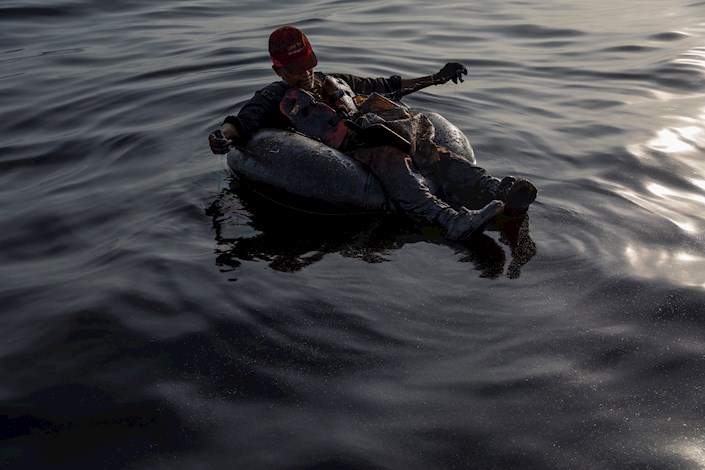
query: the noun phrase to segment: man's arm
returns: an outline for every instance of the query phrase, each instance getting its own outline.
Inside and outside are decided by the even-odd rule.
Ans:
[[[224,123],[221,128],[214,131],[208,136],[209,145],[211,150],[214,154],[226,154],[233,143],[239,141],[239,135],[236,127],[229,123]]]
[[[451,80],[455,83],[464,81],[462,75],[467,75],[467,69],[459,63],[447,63],[440,71],[434,74],[417,78],[403,79],[399,76],[395,75],[388,78],[365,78],[347,74],[329,74],[345,81],[355,93],[363,95],[368,95],[375,92],[386,95],[392,99],[397,100],[404,96],[432,85],[439,85],[447,82]]]
[[[279,109],[279,104],[286,90],[286,86],[280,82],[275,82],[256,92],[254,96],[243,105],[236,116],[230,115],[226,117],[221,127],[209,135],[209,145],[214,154],[226,154],[233,143],[244,144],[256,131],[265,127],[280,127],[284,124]]]
[[[404,96],[428,87],[434,85],[444,84],[451,80],[455,83],[463,82],[463,76],[468,74],[467,70],[461,63],[447,63],[440,71],[435,74],[411,79],[402,79],[401,84],[400,97]]]
[[[346,82],[355,93],[361,95],[368,95],[376,92],[385,95],[391,95],[399,92],[401,88],[401,77],[396,75],[386,78],[373,78],[361,77],[349,74],[332,73],[327,75],[341,79]]]

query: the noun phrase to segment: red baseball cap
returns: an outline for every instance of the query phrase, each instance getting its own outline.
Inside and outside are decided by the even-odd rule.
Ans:
[[[309,41],[303,32],[296,28],[291,26],[283,26],[272,32],[269,38],[269,51],[274,67],[284,67],[288,72],[300,73],[317,66],[317,59]]]

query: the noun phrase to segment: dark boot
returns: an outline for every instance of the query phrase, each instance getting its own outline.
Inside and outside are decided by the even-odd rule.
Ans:
[[[369,165],[370,170],[380,181],[389,198],[407,215],[431,223],[438,224],[446,230],[448,238],[454,240],[464,240],[474,233],[481,231],[490,219],[502,212],[504,204],[500,201],[492,201],[480,210],[473,211],[462,207],[460,211],[456,211],[447,203],[431,193],[423,178],[417,176],[413,171],[411,165],[411,160],[396,148],[386,146],[371,148],[360,149],[351,154],[358,160]]]
[[[503,212],[504,204],[500,201],[494,200],[481,209],[477,210],[472,210],[462,207],[457,211],[451,208],[440,211],[437,218],[437,222],[446,229],[446,237],[451,240],[460,241],[467,240],[471,235],[481,233],[484,228],[491,219]]]
[[[492,176],[484,169],[473,164],[464,158],[452,152],[438,148],[437,154],[438,158],[437,171],[438,180],[444,195],[444,199],[455,207],[463,206],[475,209],[481,208],[493,200],[500,200],[505,203],[505,213],[515,216],[525,213],[530,205],[535,200],[537,193],[536,186],[524,179],[518,179],[510,176],[501,180]]]
[[[492,201],[479,210],[470,210],[464,207],[456,210],[442,200],[430,193],[423,181],[415,180],[415,185],[409,184],[401,191],[397,192],[394,201],[404,213],[414,218],[439,225],[446,231],[446,237],[451,240],[460,241],[468,239],[472,234],[481,232],[489,221],[503,211],[504,203],[497,200]]]
[[[537,195],[537,189],[532,183],[525,179],[519,179],[509,176],[501,180],[496,193],[496,198],[505,202],[505,214],[512,216],[516,216],[521,215],[527,212],[529,207],[534,201]]]

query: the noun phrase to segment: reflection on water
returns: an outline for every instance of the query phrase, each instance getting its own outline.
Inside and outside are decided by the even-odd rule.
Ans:
[[[328,254],[336,253],[347,258],[355,258],[367,263],[378,263],[388,261],[391,252],[401,249],[404,245],[423,241],[435,244],[449,244],[436,227],[421,227],[402,217],[394,215],[322,216],[309,214],[279,205],[251,187],[241,185],[234,178],[230,188],[222,189],[205,212],[211,217],[217,246],[216,264],[225,272],[235,271],[245,261],[264,261],[273,271],[296,272],[321,260]],[[487,234],[479,234],[466,244],[451,244],[457,247],[458,261],[472,263],[483,278],[496,278],[505,273],[507,256],[500,243],[508,247],[510,261],[506,269],[506,276],[511,279],[520,278],[521,269],[536,253],[536,246],[529,233],[529,215],[519,218],[503,218],[495,222],[494,230],[499,232],[499,243]]]
[[[705,443],[702,439],[694,438],[692,441],[688,440],[684,441],[668,446],[667,450],[675,454],[684,458],[688,462],[696,466],[695,468],[701,469],[705,468]]]
[[[634,244],[628,244],[625,249],[624,254],[633,271],[640,277],[651,279],[661,279],[665,278],[676,285],[705,288],[705,256],[684,251],[673,251],[666,249],[657,249],[641,247]]]
[[[673,62],[682,64],[691,65],[700,68],[705,72],[705,47],[696,47],[683,54]]]
[[[644,144],[629,147],[632,153],[644,160],[649,155],[665,155],[661,160],[661,165],[682,165],[697,176],[686,179],[694,186],[691,190],[682,187],[677,189],[655,181],[644,180],[644,188],[648,193],[640,194],[628,189],[619,190],[620,194],[636,204],[671,221],[684,231],[693,234],[701,232],[702,216],[705,205],[705,178],[705,163],[701,157],[705,147],[705,108],[702,108],[696,117],[679,117],[678,119],[689,124],[681,127],[668,127],[656,131],[655,136]]]
[[[641,178],[643,191],[638,191],[622,186],[614,190],[622,196],[642,208],[671,222],[686,235],[700,241],[705,223],[702,215],[705,211],[705,162],[702,157],[705,147],[705,108],[700,106],[694,109],[689,105],[691,101],[701,102],[703,95],[698,93],[680,95],[658,92],[657,96],[664,104],[665,113],[662,117],[675,124],[660,128],[654,132],[654,136],[643,143],[629,146],[629,151],[644,164],[652,166],[669,178],[667,183],[664,179]],[[674,250],[670,247],[631,241],[624,248],[624,255],[629,265],[637,276],[652,279],[665,279],[682,286],[705,287],[705,257],[696,252]],[[693,75],[705,82],[705,47],[695,47],[681,54],[671,62],[675,65],[686,67]]]
[[[658,131],[656,137],[648,142],[646,146],[654,150],[670,154],[677,153],[683,153],[692,152],[698,150],[698,145],[704,140],[702,139],[704,128],[696,126],[686,126],[688,127],[662,129]]]
[[[647,188],[655,197],[651,197],[628,189],[622,188],[615,189],[616,192],[626,199],[646,210],[671,222],[681,230],[688,233],[694,233],[698,232],[696,217],[691,217],[682,203],[678,199],[674,199],[668,196],[674,194],[674,190],[670,190],[661,185],[657,185],[654,183],[647,183]]]

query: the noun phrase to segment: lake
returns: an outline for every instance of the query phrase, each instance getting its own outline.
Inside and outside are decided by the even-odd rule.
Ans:
[[[180,1],[4,0],[0,6],[0,313],[0,467],[16,469],[182,469],[256,468],[705,469],[705,2],[696,0],[423,2],[416,0]],[[434,74],[448,60],[464,63],[470,72],[467,82],[430,88],[403,99],[412,108],[440,112],[470,137],[479,163],[496,176],[515,175],[532,180],[541,192],[525,221],[486,233],[466,246],[446,242],[438,231],[395,217],[319,217],[293,212],[252,195],[227,173],[223,157],[210,154],[206,136],[259,89],[274,80],[267,51],[268,33],[282,24],[296,25],[310,37],[322,71],[370,76]]]

